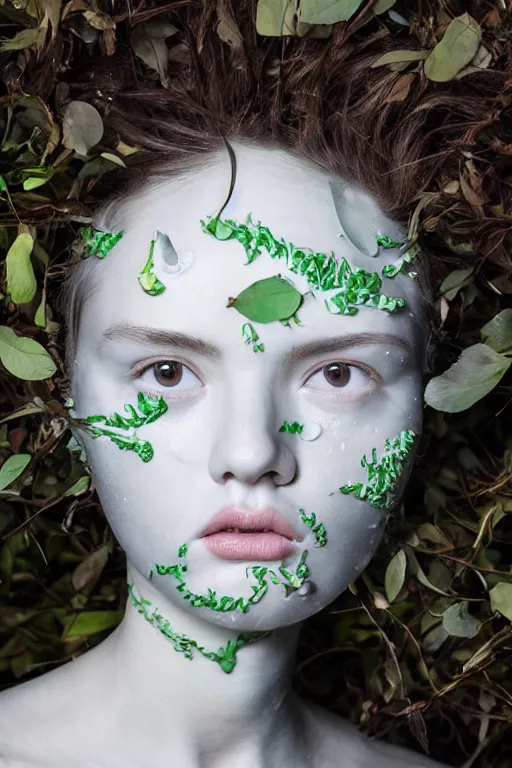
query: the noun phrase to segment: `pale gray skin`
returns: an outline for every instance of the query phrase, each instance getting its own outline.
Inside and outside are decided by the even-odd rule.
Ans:
[[[98,286],[83,310],[72,382],[77,415],[122,413],[124,403],[135,404],[138,391],[163,393],[170,404],[167,414],[138,432],[154,446],[154,459],[145,465],[135,453],[120,451],[109,439],[84,438],[95,484],[113,530],[127,552],[129,580],[180,631],[214,651],[243,630],[272,629],[270,636],[239,651],[236,669],[229,675],[200,655],[188,661],[129,604],[123,622],[104,642],[78,659],[0,695],[0,765],[4,768],[146,768],[159,762],[183,768],[324,768],[341,764],[346,768],[434,767],[426,757],[369,740],[343,720],[295,696],[290,688],[300,623],[330,603],[365,568],[378,544],[387,515],[368,504],[335,491],[344,483],[367,480],[360,458],[404,429],[422,430],[422,330],[418,322],[420,301],[416,283],[406,275],[385,283],[385,293],[407,297],[407,309],[395,315],[363,307],[355,317],[328,314],[321,293],[307,297],[298,314],[304,327],[285,328],[279,323],[255,324],[266,352],[255,354],[241,337],[242,315],[226,307],[228,296],[235,296],[253,282],[282,272],[304,293],[312,286],[264,254],[248,267],[242,246],[236,241],[220,242],[202,232],[198,220],[216,212],[229,184],[230,168],[226,152],[209,159],[207,168],[141,193],[121,210],[126,235],[104,260],[90,259]],[[305,548],[316,591],[307,597],[286,597],[277,585],[246,615],[193,608],[183,602],[170,577],[146,578],[152,563],[175,563],[178,546],[188,542],[189,586],[195,591],[250,596],[245,567],[256,563],[223,561],[208,552],[197,537],[215,513],[230,502],[252,507],[275,506],[304,536],[286,565],[294,567]],[[337,236],[341,229],[325,172],[280,151],[236,144],[238,171],[234,195],[224,215],[244,222],[249,211],[278,237],[328,253],[332,250],[371,271],[397,259],[397,252],[387,252],[374,260]],[[182,332],[218,345],[223,356],[217,361],[164,344],[118,340],[98,344],[108,327],[129,323]],[[145,295],[137,280],[155,228],[169,235],[178,253],[193,255],[192,264],[178,277],[166,275],[158,261],[154,270],[168,288],[159,298]],[[383,217],[374,201],[349,185],[347,189],[352,234],[360,228],[362,241],[377,230],[403,240],[401,231]],[[150,368],[136,380],[129,375],[134,363],[149,365],[159,360],[177,360],[185,365],[178,395],[156,381]],[[340,349],[287,365],[282,360],[293,346],[327,337],[340,337]],[[322,426],[320,437],[310,443],[277,430],[285,420]],[[298,518],[300,506],[326,524],[328,546],[314,549],[314,535]],[[347,345],[348,335],[388,333],[410,344],[410,352],[392,343]],[[354,365],[347,387],[335,388],[321,372],[332,361]]]

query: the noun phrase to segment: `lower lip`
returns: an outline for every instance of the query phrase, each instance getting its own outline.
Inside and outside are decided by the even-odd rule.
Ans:
[[[220,558],[228,560],[259,560],[267,561],[284,559],[294,551],[294,545],[291,540],[276,533],[240,533],[221,532],[201,538],[209,551]]]

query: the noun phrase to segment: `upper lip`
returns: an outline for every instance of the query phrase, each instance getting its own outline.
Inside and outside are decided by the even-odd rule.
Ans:
[[[222,531],[228,528],[237,528],[241,531],[261,531],[265,530],[277,533],[291,540],[301,540],[292,526],[284,517],[271,507],[255,510],[240,506],[227,506],[220,510],[212,519],[199,536],[204,537]]]

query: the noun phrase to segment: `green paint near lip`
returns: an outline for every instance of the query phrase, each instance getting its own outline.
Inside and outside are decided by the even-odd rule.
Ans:
[[[108,428],[113,427],[120,429],[131,430],[153,422],[165,413],[169,409],[163,397],[154,398],[139,391],[137,407],[140,413],[130,404],[125,404],[124,408],[129,416],[123,416],[117,413],[109,417],[102,415],[94,415],[84,418],[82,427],[94,438],[102,436],[108,437],[122,450],[133,450],[145,462],[150,461],[154,454],[152,446],[148,441],[140,439],[136,434],[123,435]],[[103,422],[102,426],[98,426],[99,422]]]
[[[165,291],[165,286],[157,277],[153,270],[154,266],[153,256],[156,240],[156,236],[151,240],[148,258],[145,265],[139,274],[138,279],[141,286],[146,293],[152,296],[159,295]]]
[[[84,256],[94,255],[103,260],[106,255],[116,244],[123,237],[124,231],[115,234],[96,230],[89,226],[80,228],[79,233],[84,245]]]
[[[302,519],[311,529],[315,536],[316,544],[315,542],[315,547],[324,547],[327,543],[327,532],[323,523],[317,523],[315,512],[308,517],[303,509],[299,510]]]
[[[286,432],[292,434],[301,434],[305,426],[295,421],[290,423],[286,420],[280,428],[279,427],[279,432]]]
[[[379,509],[387,509],[391,507],[394,501],[394,493],[397,487],[403,468],[403,464],[410,452],[416,437],[416,433],[409,429],[400,432],[395,438],[385,441],[385,454],[379,462],[377,458],[377,449],[373,448],[371,461],[364,455],[361,460],[361,466],[367,469],[368,477],[368,484],[358,483],[344,485],[338,489],[344,494],[354,494],[358,499],[366,501]]]
[[[253,222],[250,213],[245,224],[240,224],[233,220],[222,220],[218,218],[212,218],[206,223],[201,219],[201,225],[204,232],[222,240],[237,239],[244,247],[249,264],[265,249],[271,258],[284,259],[288,268],[293,272],[304,276],[318,290],[325,291],[340,288],[340,292],[329,299],[340,312],[332,312],[326,299],[325,304],[331,314],[355,315],[359,306],[367,306],[392,312],[406,305],[402,297],[394,298],[380,293],[382,282],[378,274],[350,265],[344,257],[338,263],[333,252],[329,255],[312,251],[306,248],[297,248],[291,243],[276,239],[268,228]]]
[[[249,598],[225,596],[219,597],[214,590],[209,589],[206,595],[192,593],[186,586],[184,575],[188,569],[186,563],[180,563],[169,565],[154,564],[155,569],[159,575],[169,575],[178,580],[177,590],[181,593],[182,597],[195,607],[205,607],[217,612],[228,612],[239,610],[243,613],[247,613],[251,605],[258,603],[268,591],[269,585],[267,578],[273,583],[284,587],[286,597],[300,587],[309,574],[309,570],[305,562],[308,554],[307,549],[302,553],[299,563],[294,571],[281,566],[279,571],[288,583],[281,581],[274,571],[265,566],[253,566],[246,569],[246,576],[251,571],[257,580],[257,584],[251,586],[253,593]],[[178,551],[178,558],[185,556],[179,554],[185,544]]]
[[[155,608],[151,615],[146,606],[152,606],[151,601],[136,597],[133,590],[133,584],[128,584],[129,596],[132,604],[145,619],[169,639],[176,651],[184,654],[185,658],[192,659],[196,650],[209,660],[218,663],[223,672],[230,674],[236,666],[238,649],[270,635],[270,631],[260,632],[242,632],[233,640],[228,641],[227,645],[215,651],[206,651],[205,647],[200,645],[194,640],[183,634],[175,633],[172,629],[169,621],[164,618]]]

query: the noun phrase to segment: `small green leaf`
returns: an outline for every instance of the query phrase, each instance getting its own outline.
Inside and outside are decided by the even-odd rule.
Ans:
[[[312,24],[331,24],[350,19],[362,4],[363,0],[301,0],[299,15],[302,22],[306,22]]]
[[[83,635],[92,635],[105,630],[118,626],[124,615],[124,611],[89,611],[78,614],[76,617],[71,617],[66,623],[61,639],[67,639]]]
[[[429,79],[436,82],[445,82],[451,80],[473,59],[480,45],[481,33],[481,27],[467,12],[460,16],[453,19],[448,26],[442,39],[434,48],[424,65],[424,72]]]
[[[449,635],[456,637],[461,637],[474,638],[478,633],[482,623],[469,613],[469,604],[466,600],[449,606],[443,613],[442,626]]]
[[[380,67],[385,65],[399,63],[419,61],[425,59],[430,55],[429,51],[401,49],[390,51],[381,56],[372,64],[372,68]]]
[[[32,457],[28,454],[18,454],[10,456],[0,467],[0,490],[3,490],[16,480],[23,472],[29,463]]]
[[[392,559],[386,568],[385,577],[385,589],[388,600],[391,604],[394,601],[402,588],[405,577],[407,562],[406,554],[403,549],[400,549]]]
[[[0,360],[6,369],[15,376],[23,380],[31,381],[48,379],[56,372],[56,366],[48,352],[37,342],[30,338],[17,336],[13,330],[6,326],[0,326]]]
[[[295,15],[297,11],[297,0],[258,0],[256,15],[256,30],[259,35],[263,36],[278,37],[296,34]]]
[[[232,306],[243,315],[254,322],[268,323],[277,320],[289,319],[298,309],[303,298],[301,293],[286,280],[278,276],[257,281],[244,290],[234,299],[230,298],[227,306]]]
[[[512,351],[512,309],[507,307],[481,328],[481,336],[483,342],[499,353],[507,353]]]
[[[6,257],[7,279],[7,289],[12,301],[16,304],[23,304],[31,301],[35,294],[37,289],[37,283],[30,257],[33,247],[33,239],[30,234],[24,233],[18,235],[8,252]]]
[[[36,44],[39,36],[39,28],[28,28],[18,32],[14,37],[0,45],[0,52],[15,50],[22,50],[30,47]]]
[[[88,489],[90,482],[90,475],[83,475],[67,490],[65,492],[62,496],[76,496],[84,492]]]
[[[123,159],[112,153],[106,152],[104,152],[99,156],[105,159],[122,167],[126,167],[125,161],[121,160]]]
[[[465,410],[484,397],[497,385],[510,366],[512,361],[494,351],[491,347],[479,343],[463,350],[458,360],[445,372],[441,375],[433,378],[428,384],[425,391],[425,399],[426,403],[437,410],[455,413]]]
[[[385,12],[394,6],[397,0],[378,0],[375,4],[372,9],[375,14],[379,15]]]
[[[101,140],[104,131],[103,122],[101,116],[94,106],[84,101],[74,100],[69,103],[65,110],[63,122],[63,137],[62,142],[66,148],[75,150],[78,154],[87,155],[88,151]]]
[[[512,584],[504,582],[499,582],[489,591],[491,607],[491,610],[499,612],[512,622]]]
[[[52,178],[53,174],[53,170],[50,170],[47,174],[40,176],[31,176],[27,178],[23,181],[23,190],[28,191],[37,188],[45,184]]]

